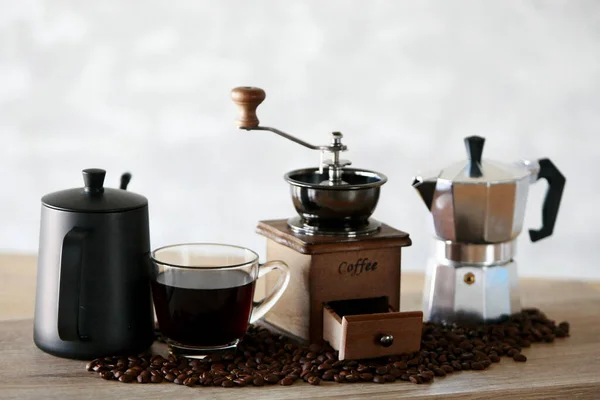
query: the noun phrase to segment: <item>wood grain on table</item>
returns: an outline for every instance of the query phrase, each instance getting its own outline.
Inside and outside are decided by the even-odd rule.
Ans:
[[[2,357],[0,364],[0,399],[23,399],[32,398],[55,399],[114,398],[139,399],[187,398],[244,399],[288,399],[337,398],[348,400],[360,398],[393,399],[403,398],[418,399],[431,397],[441,399],[600,399],[600,283],[530,279],[521,279],[521,290],[524,307],[540,307],[549,317],[558,321],[567,320],[571,323],[571,337],[557,340],[553,343],[536,344],[522,352],[528,357],[527,363],[517,363],[507,358],[483,371],[465,371],[438,378],[431,384],[421,385],[399,382],[380,385],[371,383],[339,384],[326,382],[316,387],[300,382],[291,387],[273,386],[258,388],[189,388],[172,384],[144,385],[102,381],[96,374],[85,372],[85,362],[58,358],[44,353],[35,347],[32,338],[32,321],[35,290],[36,260],[34,256],[0,255],[0,349]],[[423,278],[422,274],[404,273],[402,279],[402,310],[419,309]]]

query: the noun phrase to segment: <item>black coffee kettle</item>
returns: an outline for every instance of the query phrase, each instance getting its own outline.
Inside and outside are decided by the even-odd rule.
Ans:
[[[125,190],[132,175],[123,174],[120,189],[103,188],[105,171],[100,169],[85,169],[83,173],[85,187],[51,193],[42,198],[42,204],[34,326],[34,342],[43,351],[58,356],[77,359],[89,359],[116,354],[136,354],[148,348],[154,340],[152,303],[150,289],[148,255],[150,250],[148,206],[147,198]]]

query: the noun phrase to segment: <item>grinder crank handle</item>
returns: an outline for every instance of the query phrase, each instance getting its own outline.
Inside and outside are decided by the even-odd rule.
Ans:
[[[274,128],[269,127],[259,126],[259,120],[256,114],[256,108],[266,99],[266,94],[264,90],[256,87],[244,86],[232,89],[231,93],[231,97],[238,107],[239,112],[236,124],[240,129],[270,131],[287,139],[313,150],[339,151],[343,151],[347,149],[345,145],[329,146],[321,146],[313,145],[291,135]]]
[[[538,175],[538,180],[543,178],[547,180],[548,184],[548,188],[543,205],[542,212],[542,226],[539,230],[529,229],[530,241],[535,242],[552,235],[554,228],[566,180],[564,176],[548,158],[538,160],[540,168]]]
[[[247,86],[232,88],[231,95],[232,99],[238,107],[239,113],[238,118],[236,121],[236,125],[241,129],[251,130],[259,127],[259,119],[257,118],[256,111],[257,107],[263,102],[266,97],[265,91],[259,88]]]

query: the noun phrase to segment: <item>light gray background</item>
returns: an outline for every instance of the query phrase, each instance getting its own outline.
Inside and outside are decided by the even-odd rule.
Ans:
[[[317,165],[320,155],[266,132],[239,132],[234,126],[236,110],[228,95],[233,86],[252,85],[266,89],[268,98],[258,111],[262,121],[315,143],[326,143],[331,130],[343,131],[354,166],[376,170],[389,175],[375,217],[411,234],[414,244],[404,252],[404,270],[423,270],[430,244],[424,206],[410,184],[413,173],[434,170],[465,157],[462,137],[476,133],[487,138],[484,156],[503,161],[549,156],[569,179],[554,236],[532,245],[525,233],[520,237],[518,260],[521,275],[600,278],[600,223],[598,174],[600,122],[600,1],[407,1],[158,1],[2,0],[0,8],[0,251],[36,252],[38,242],[40,197],[48,192],[82,185],[80,171],[88,166],[108,169],[106,185],[117,186],[121,172],[132,171],[131,190],[149,197],[153,247],[179,242],[200,241],[225,242],[248,246],[264,255],[265,239],[253,233],[258,220],[293,216],[294,212],[282,174],[293,169]],[[524,226],[539,227],[545,184],[541,182],[532,187]]]

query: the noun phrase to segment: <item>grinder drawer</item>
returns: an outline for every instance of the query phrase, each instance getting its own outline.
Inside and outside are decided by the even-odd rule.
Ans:
[[[382,298],[347,300],[331,302],[323,305],[323,339],[328,341],[333,348],[339,351],[339,360],[350,359],[372,358],[414,352],[420,349],[423,315],[422,311],[404,312],[396,312],[387,303],[387,298]]]

